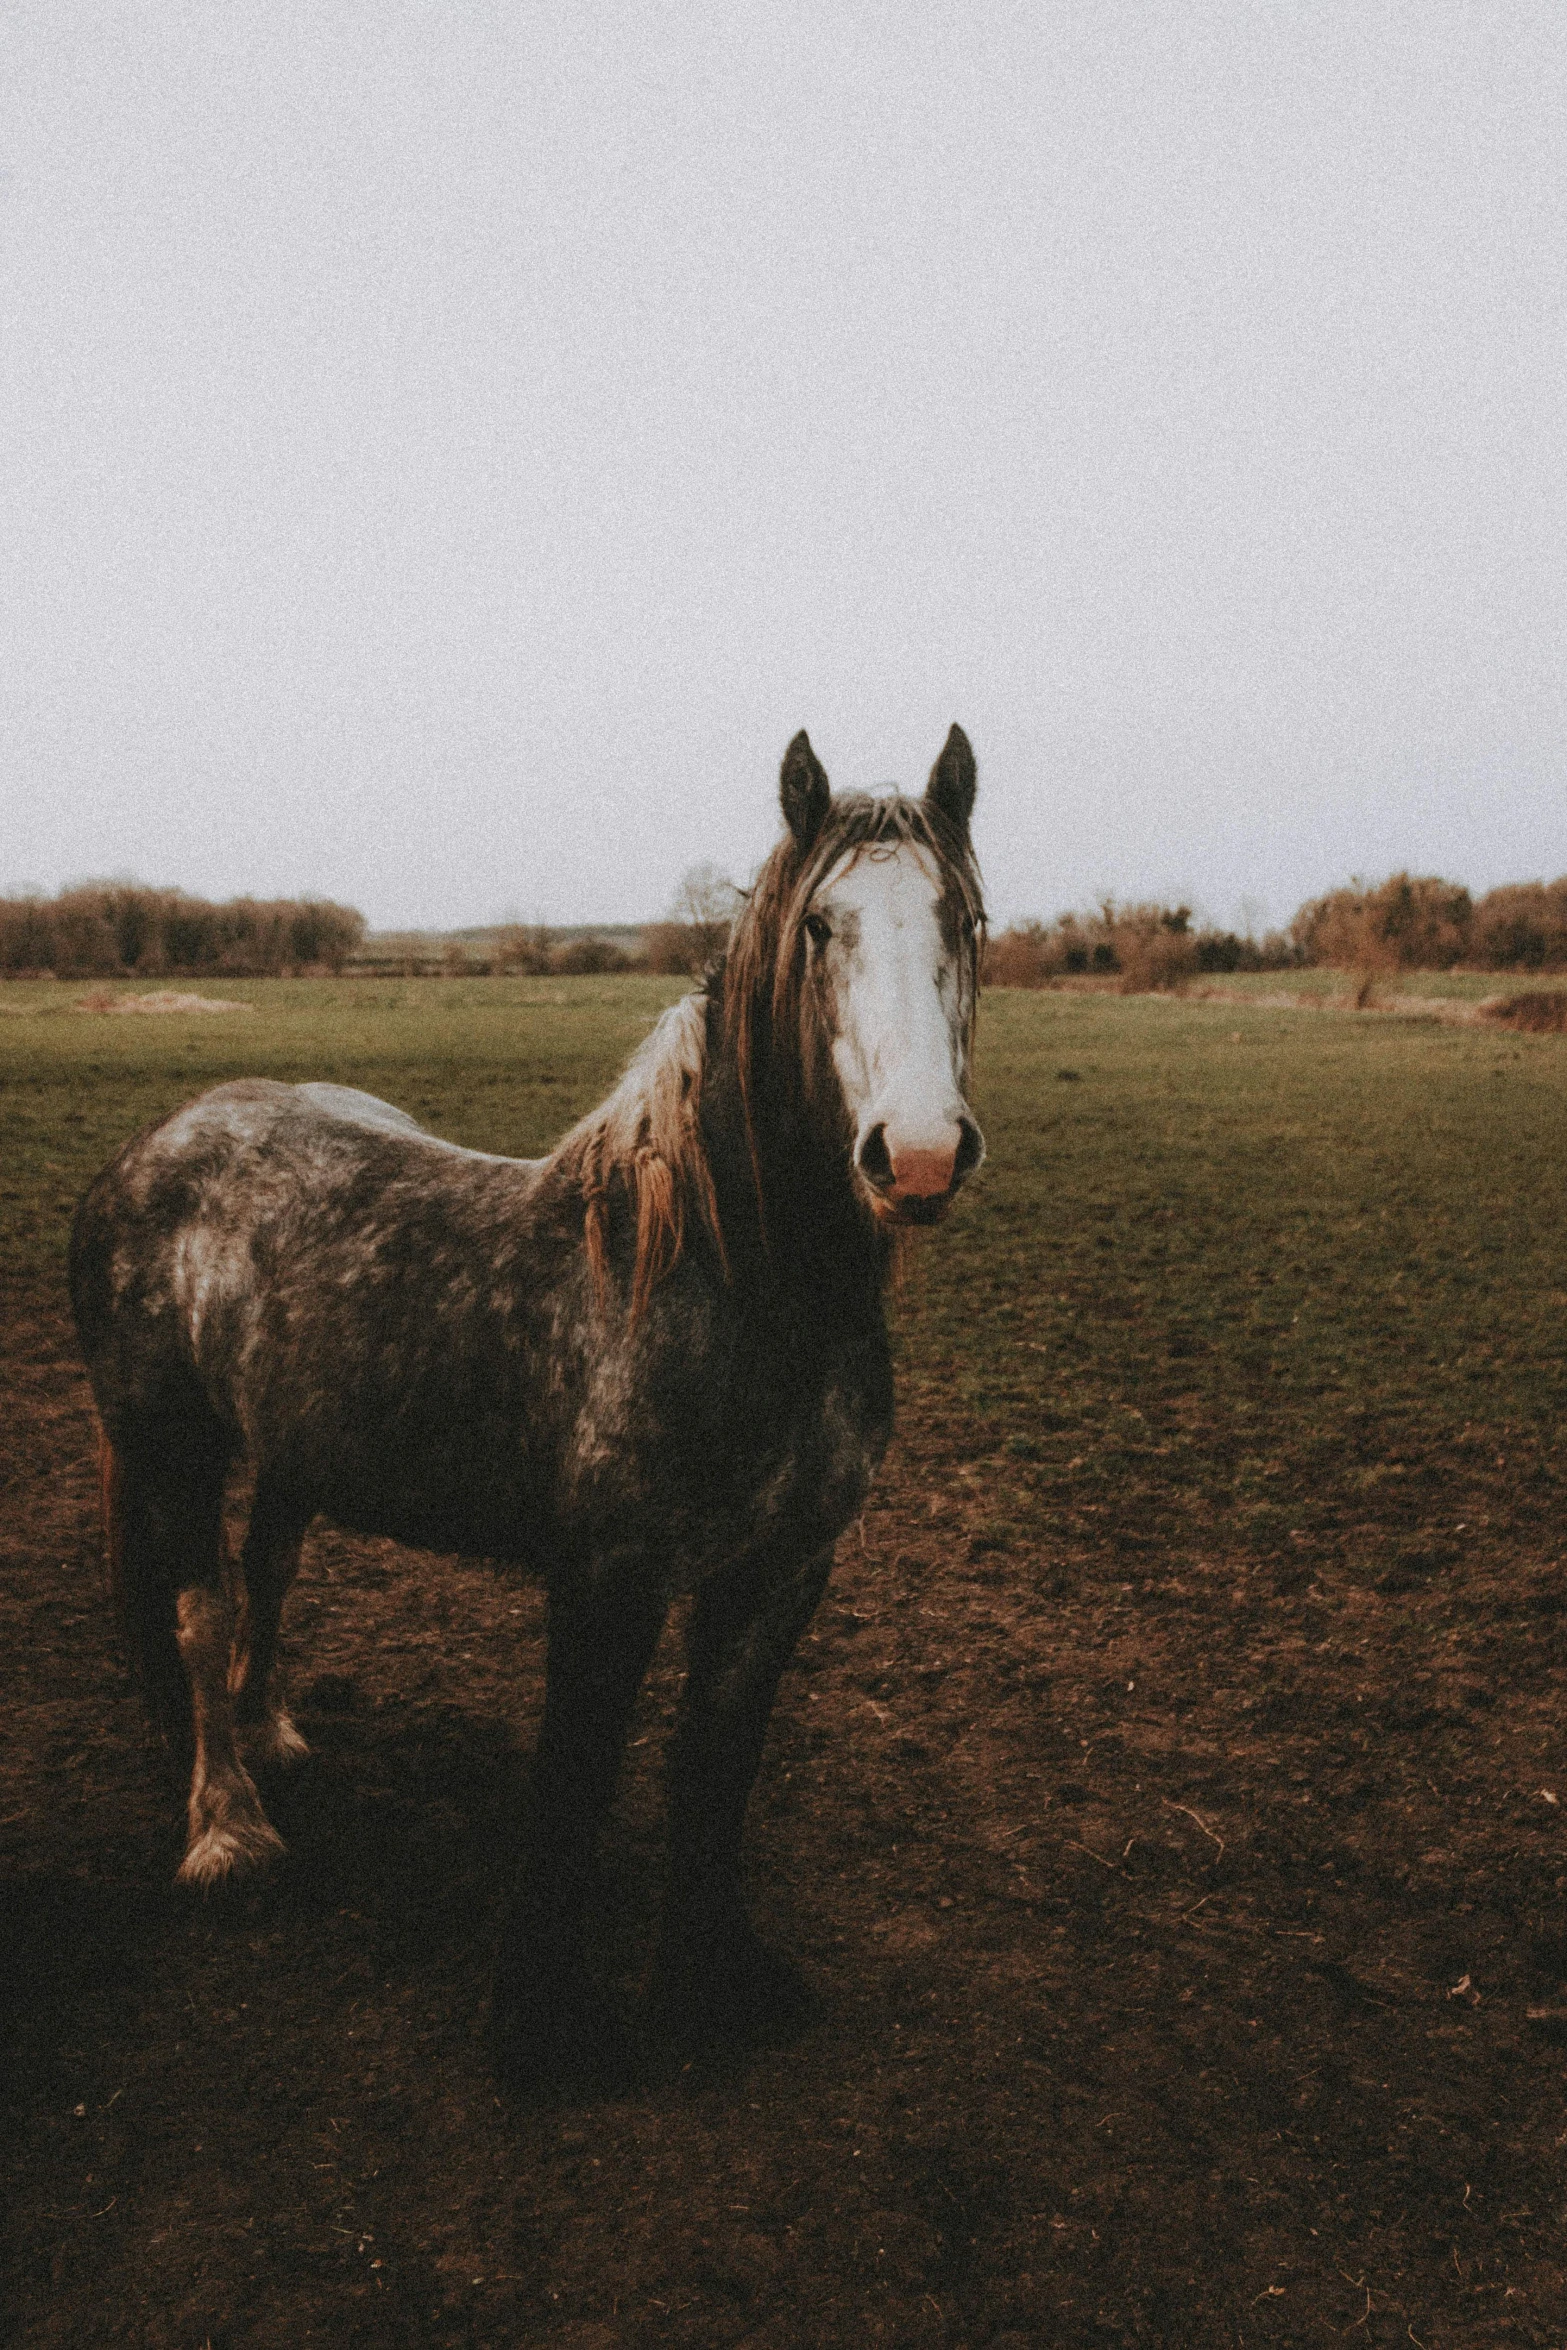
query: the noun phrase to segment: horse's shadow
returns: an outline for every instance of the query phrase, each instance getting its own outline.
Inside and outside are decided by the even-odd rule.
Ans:
[[[517,1725],[446,1703],[367,1703],[350,1680],[325,1674],[305,1686],[296,1716],[312,1751],[295,1768],[266,1772],[263,1793],[287,1849],[270,1867],[200,1893],[174,1883],[184,1821],[172,1778],[163,1812],[149,1803],[146,1833],[118,1857],[116,1874],[38,1870],[13,1883],[0,1936],[0,1975],[10,1991],[0,2032],[18,2105],[69,2103],[109,2051],[162,2038],[154,2018],[166,2010],[172,2035],[190,1996],[199,2008],[252,2000],[282,1951],[294,1976],[317,1972],[321,2007],[412,1992],[438,2036],[464,2042],[483,2032],[489,1977],[516,1866],[530,1759]],[[757,2039],[792,2040],[827,2012],[809,1995],[777,2028],[692,2049],[649,2012],[646,1995],[665,1852],[649,1784],[625,1789],[606,1836],[584,1936],[595,1991],[613,2028],[605,2050],[584,2058],[582,2085],[567,2076],[538,2089],[544,2098],[590,2084],[634,2093],[687,2079],[693,2090],[723,2079]]]
[[[365,1977],[447,1985],[467,2030],[483,2015],[491,1965],[518,1860],[530,1756],[511,1728],[494,1717],[440,1704],[359,1712],[332,1683],[310,1687],[299,1719],[313,1750],[305,1764],[267,1780],[267,1805],[289,1848],[282,1862],[244,1895],[245,1906],[298,1934],[321,1933],[342,1951],[345,1922],[356,1937],[349,1968]],[[610,1821],[595,1873],[584,1938],[592,1984],[610,2028],[606,2044],[583,2057],[587,2074],[631,2090],[689,2073],[702,2082],[721,2076],[749,2045],[791,2042],[828,2015],[824,2002],[802,1984],[789,2011],[695,2047],[647,2003],[665,1855],[652,1763],[625,1788]]]
[[[39,1868],[14,1877],[0,1906],[0,2066],[8,2103],[69,2112],[97,2047],[133,2036],[136,2016],[150,1992],[170,1901],[163,1888],[121,1878],[103,1881],[63,1868]]]
[[[312,1751],[299,1766],[263,1775],[267,1802],[287,1848],[281,1862],[247,1885],[247,1894],[308,1931],[312,1921],[350,1911],[374,1928],[379,1958],[401,1953],[410,1965],[462,1948],[487,1931],[510,1887],[528,1760],[505,1721],[442,1704],[361,1708],[350,1683],[325,1675],[308,1689],[298,1720]]]

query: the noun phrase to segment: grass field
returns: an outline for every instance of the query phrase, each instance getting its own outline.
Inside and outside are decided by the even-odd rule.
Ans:
[[[0,1761],[0,1977],[17,1985],[0,2141],[10,2200],[0,2291],[39,2350],[528,2345],[564,2350],[959,2350],[1358,2344],[1561,2350],[1567,2335],[1562,2101],[1567,2094],[1567,1580],[1562,1517],[1567,1470],[1567,1038],[1247,1002],[995,991],[982,1004],[977,1100],[991,1158],[940,1233],[918,1236],[895,1300],[902,1433],[782,1693],[753,1810],[750,1875],[760,1921],[822,1989],[822,2019],[794,2048],[731,2053],[581,2108],[500,2111],[480,2028],[519,1772],[540,1701],[538,1596],[472,1562],[428,1562],[321,1527],[312,1535],[286,1633],[312,1763],[268,1794],[290,1857],[267,1881],[204,1905],[170,1887],[179,1829],[148,1764],[98,1591],[90,1419],[59,1278],[71,1202],[128,1133],[212,1081],[248,1072],[367,1085],[468,1144],[533,1154],[597,1096],[678,983],[620,979],[232,983],[247,1013],[131,1018],[73,1013],[65,988],[0,989],[0,1641],[11,1661],[11,1739]],[[602,1941],[615,1994],[635,2001],[662,1867],[657,1758],[680,1676],[672,1639],[645,1696],[607,1861]]]
[[[1567,986],[1567,980],[1560,972],[1537,975],[1459,969],[1439,972],[1392,970],[1373,974],[1374,1000],[1381,1004],[1396,1004],[1401,998],[1472,1003],[1534,989],[1558,990]],[[1362,975],[1328,966],[1279,971],[1229,974],[1195,980],[1191,984],[1194,993],[1233,994],[1241,998],[1295,995],[1319,1003],[1340,1003],[1353,998],[1362,983]]]
[[[1468,1453],[1512,1449],[1509,1473],[1550,1478],[1567,1390],[1567,1047],[1560,1039],[1167,998],[1003,991],[985,999],[978,1101],[991,1163],[937,1244],[913,1252],[898,1305],[907,1391],[929,1405],[952,1400],[998,1468],[991,1492],[996,1545],[1065,1533],[1194,1538],[1210,1527],[1266,1549],[1363,1530],[1372,1550],[1413,1561],[1453,1540],[1451,1491]],[[68,1008],[78,991],[24,983],[0,994],[0,1272],[37,1278],[57,1266],[72,1202],[127,1135],[205,1086],[237,1074],[333,1078],[386,1096],[454,1140],[522,1155],[541,1153],[597,1097],[679,982],[618,979],[235,983],[229,993],[252,1008],[232,1015],[96,1016]]]
[[[1319,1016],[1172,999],[1004,995],[987,999],[981,1107],[993,1158],[951,1248],[930,1252],[911,1288],[910,1379],[925,1383],[936,1358],[1019,1469],[997,1495],[998,1511],[1046,1532],[1101,1523],[1144,1540],[1200,1538],[1209,1526],[1262,1551],[1318,1539],[1345,1551],[1358,1527],[1373,1550],[1413,1558],[1451,1539],[1453,1480],[1481,1428],[1529,1457],[1531,1473],[1553,1478],[1567,1393],[1567,1242],[1560,1205],[1567,1159],[1567,1051],[1560,1042],[1358,1016]]]
[[[680,983],[633,978],[609,980],[299,981],[239,980],[205,992],[250,1008],[229,1014],[97,1015],[74,1010],[84,988],[26,981],[0,990],[0,1270],[36,1274],[54,1263],[74,1199],[90,1176],[133,1132],[207,1086],[238,1075],[335,1079],[388,1097],[457,1141],[525,1156],[539,1152],[601,1094],[653,1016],[680,991]]]

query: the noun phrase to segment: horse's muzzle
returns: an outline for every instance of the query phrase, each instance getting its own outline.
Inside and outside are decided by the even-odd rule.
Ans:
[[[870,1192],[872,1206],[880,1219],[890,1223],[920,1225],[937,1223],[945,1215],[958,1188],[985,1156],[984,1139],[975,1121],[963,1113],[945,1130],[908,1137],[880,1122],[864,1132],[855,1149],[855,1167]]]

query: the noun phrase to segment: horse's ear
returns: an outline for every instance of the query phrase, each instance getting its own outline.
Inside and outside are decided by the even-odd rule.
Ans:
[[[925,796],[926,802],[942,816],[960,840],[966,841],[977,788],[976,764],[971,744],[961,728],[954,722],[941,753],[931,772]]]
[[[783,813],[798,848],[803,855],[811,848],[826,816],[831,798],[829,780],[810,744],[807,733],[802,729],[792,740],[784,756],[780,776],[780,799]]]

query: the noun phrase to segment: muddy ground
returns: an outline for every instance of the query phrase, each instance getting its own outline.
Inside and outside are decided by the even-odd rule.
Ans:
[[[540,1695],[539,1602],[486,1570],[319,1532],[289,1614],[293,1688],[314,1759],[269,1795],[291,1853],[267,1883],[206,1901],[174,1890],[178,1817],[151,1763],[105,1609],[92,1522],[90,1409],[56,1294],[43,1288],[7,1313],[0,1420],[6,1729],[0,1809],[6,1908],[5,2318],[12,2340],[52,2346],[557,2345],[561,2348],[1035,2345],[1567,2344],[1567,2029],[1561,1532],[1496,1456],[1440,1501],[1473,1529],[1446,1552],[1377,1576],[1354,1571],[1356,1531],[1273,1558],[1083,1516],[1045,1548],[985,1533],[986,1438],[927,1400],[904,1434],[781,1700],[753,1819],[752,1879],[758,1919],[809,1971],[821,2013],[795,2045],[659,2063],[624,2097],[508,2106],[488,2077],[483,2022],[510,1818]],[[656,1764],[680,1670],[673,1640],[660,1653],[606,1859],[599,1948],[617,1994],[635,2000],[661,1863]]]

